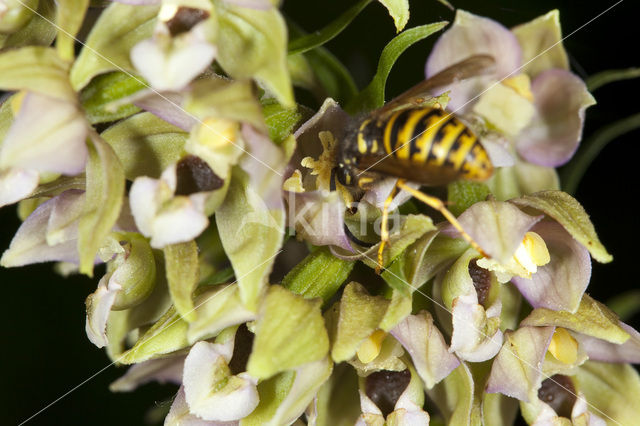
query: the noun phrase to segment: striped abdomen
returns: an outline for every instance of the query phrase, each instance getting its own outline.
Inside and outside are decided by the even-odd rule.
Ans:
[[[446,183],[460,178],[481,181],[491,176],[493,168],[486,152],[473,132],[461,121],[453,115],[437,108],[417,108],[402,110],[394,113],[382,121],[371,118],[366,119],[360,124],[357,135],[357,151],[361,160],[367,163],[376,157],[382,159],[371,168],[383,173],[415,180],[427,184],[437,184]],[[415,170],[403,170],[409,167]]]

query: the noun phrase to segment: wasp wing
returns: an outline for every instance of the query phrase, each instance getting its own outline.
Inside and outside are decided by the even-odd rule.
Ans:
[[[466,79],[491,73],[495,71],[495,61],[492,56],[486,55],[475,55],[454,64],[438,73],[430,78],[423,81],[414,86],[390,101],[380,108],[372,112],[372,116],[382,119],[392,112],[402,109],[409,108],[414,108],[423,104],[431,98],[432,98],[431,91],[439,87],[447,86]]]

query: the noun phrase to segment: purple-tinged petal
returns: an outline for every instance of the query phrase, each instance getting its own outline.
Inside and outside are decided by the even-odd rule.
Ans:
[[[426,74],[428,78],[450,66],[473,55],[480,54],[489,54],[496,60],[496,74],[492,77],[479,77],[456,83],[450,87],[438,89],[442,91],[451,90],[448,109],[456,111],[463,107],[486,88],[494,81],[504,78],[517,71],[521,63],[521,50],[517,39],[509,30],[497,22],[490,19],[474,15],[462,10],[458,10],[455,20],[451,28],[442,34],[431,52],[426,65]]]
[[[366,192],[363,199],[381,210],[384,206],[385,202],[395,185],[398,179],[394,178],[386,178],[376,183],[369,189]],[[390,205],[388,207],[390,212],[394,210],[412,197],[411,193],[401,190],[394,198]],[[415,189],[418,189],[420,185],[411,183],[407,184]]]
[[[25,96],[19,111],[0,148],[0,168],[7,169],[13,167],[36,170],[40,172],[54,172],[69,175],[76,175],[84,170],[88,153],[85,141],[87,136],[88,128],[84,115],[75,104],[65,101],[34,93],[29,92]]]
[[[494,167],[510,167],[515,164],[516,160],[509,150],[508,145],[509,142],[503,137],[497,133],[495,133],[481,137],[482,145],[486,150],[491,162]]]
[[[444,378],[461,363],[454,355],[450,353],[441,333],[435,325],[429,311],[422,311],[415,315],[410,315],[391,330],[391,334],[400,342],[410,355],[417,372],[425,383],[426,387],[430,389]]]
[[[543,361],[555,329],[554,327],[522,327],[515,331],[509,331],[505,333],[505,342],[492,364],[491,371],[486,388],[487,393],[500,393],[527,402],[536,397],[537,391],[543,379],[542,374]]]
[[[258,132],[251,125],[242,125],[242,135],[247,145],[250,155],[245,155],[239,164],[249,176],[250,184],[261,197],[268,209],[284,209],[282,184],[283,178],[279,171],[284,169],[286,162],[286,158],[282,150],[275,145],[268,137]]]
[[[532,91],[537,112],[530,125],[517,136],[516,145],[518,152],[523,158],[532,163],[544,166],[556,167],[565,163],[571,158],[576,150],[581,139],[585,110],[589,106],[595,104],[595,100],[588,91],[583,81],[568,71],[557,69],[552,69],[540,73],[532,83]]]
[[[46,241],[47,231],[51,214],[54,209],[64,212],[66,207],[73,204],[84,194],[76,191],[67,191],[40,205],[22,224],[16,233],[8,249],[4,252],[0,261],[0,265],[7,267],[23,266],[28,264],[52,261],[78,262],[77,242],[75,239],[62,242],[53,246],[49,246]]]
[[[157,116],[165,121],[178,127],[186,131],[190,131],[199,121],[195,116],[185,111],[183,107],[184,94],[176,92],[169,91],[161,93],[151,90],[144,90],[143,93],[134,95],[133,102],[135,105]]]
[[[304,239],[315,245],[334,245],[350,252],[354,251],[344,230],[344,203],[337,192],[314,191],[301,193],[286,191],[285,195],[288,203],[288,226],[296,229],[297,234]]]
[[[31,194],[35,190],[38,185],[39,179],[39,173],[34,170],[14,168],[11,168],[0,173],[0,207],[7,205],[12,204],[25,198]]]
[[[169,383],[181,384],[182,380],[183,368],[185,356],[177,356],[175,357],[161,358],[149,360],[131,366],[123,376],[110,384],[109,389],[113,392],[129,392],[134,390],[138,387],[149,382],[154,381],[162,384]]]
[[[625,363],[632,363],[636,364],[640,363],[640,333],[630,326],[620,321],[620,325],[631,337],[625,342],[621,344],[614,344],[585,334],[575,333],[574,336],[581,346],[586,352],[590,359],[595,361]]]
[[[533,307],[576,312],[591,276],[591,263],[589,253],[584,247],[571,237],[562,226],[554,222],[545,222],[536,225],[533,230],[544,239],[550,254],[550,262],[542,267],[529,279],[519,277],[515,277],[511,280]]]
[[[478,202],[466,210],[458,219],[463,228],[480,246],[492,258],[504,264],[510,261],[525,235],[543,216],[530,216],[509,203],[493,201]],[[458,237],[459,233],[449,226],[443,233],[449,236]]]

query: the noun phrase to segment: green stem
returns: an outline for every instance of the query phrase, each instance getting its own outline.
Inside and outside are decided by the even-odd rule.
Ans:
[[[624,321],[628,320],[638,313],[640,310],[640,290],[631,290],[613,297],[607,302],[607,306],[617,314],[623,322]]]
[[[603,71],[593,75],[586,80],[586,84],[589,91],[594,91],[603,86],[610,83],[622,80],[625,80],[640,77],[640,68],[627,68],[629,69],[609,70]]]
[[[600,129],[583,144],[583,149],[580,150],[567,167],[563,170],[561,179],[564,191],[570,194],[574,194],[577,187],[584,174],[590,165],[604,147],[610,142],[618,137],[639,127],[640,127],[640,113],[638,113],[613,123]]]

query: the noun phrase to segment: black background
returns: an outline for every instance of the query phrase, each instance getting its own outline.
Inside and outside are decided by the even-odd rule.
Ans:
[[[84,300],[95,288],[97,281],[82,277],[61,278],[53,273],[51,265],[45,264],[16,269],[0,269],[0,340],[1,344],[0,383],[0,424],[18,424],[79,385],[75,390],[31,420],[28,424],[142,424],[149,409],[172,397],[175,386],[147,385],[132,394],[111,394],[107,386],[125,371],[112,366],[101,372],[110,362],[102,350],[97,349],[87,340],[84,329]],[[638,245],[638,208],[634,206],[638,193],[636,185],[639,168],[635,146],[640,133],[636,131],[614,140],[594,162],[580,185],[576,196],[590,214],[601,240],[615,257],[614,262],[605,266],[594,263],[592,282],[587,292],[603,302],[626,289],[639,288],[636,267]],[[639,34],[632,0],[621,3],[567,39],[564,43],[571,56],[573,71],[584,77],[602,70],[640,65],[637,44]],[[359,87],[363,87],[373,75],[380,51],[396,33],[393,24],[382,5],[372,4],[365,9],[346,30],[327,45],[354,75]],[[615,1],[598,2],[533,0],[472,2],[452,0],[455,6],[499,21],[509,27],[530,20],[555,8],[560,9],[563,32],[567,35],[613,5]],[[640,80],[615,83],[604,87],[594,93],[599,104],[587,110],[585,139],[601,126],[640,111],[638,100]],[[308,31],[321,28],[354,2],[337,0],[309,1],[286,0],[284,4],[284,12]],[[423,78],[424,65],[434,37],[410,48],[398,61],[391,73],[387,88],[387,100]],[[453,13],[434,0],[413,0],[409,27],[440,20],[453,20]],[[19,224],[13,206],[1,210],[0,251],[6,248]],[[632,322],[637,326],[638,316]]]

